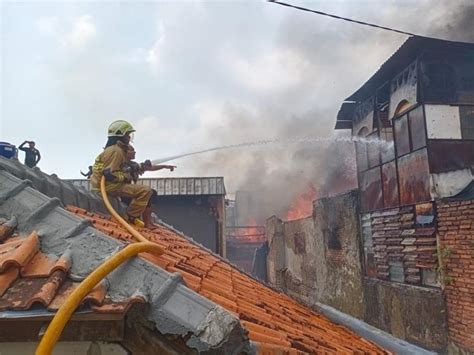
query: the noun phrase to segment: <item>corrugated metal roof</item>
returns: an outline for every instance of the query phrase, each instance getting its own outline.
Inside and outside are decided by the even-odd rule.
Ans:
[[[158,196],[165,195],[225,195],[224,177],[186,177],[184,178],[143,178],[138,180],[138,183],[149,186],[157,191]]]
[[[344,102],[341,106],[341,107],[337,115],[335,129],[352,129],[352,119],[354,112],[355,108],[357,105],[356,103],[348,102]]]
[[[335,129],[347,129],[352,128],[352,123],[353,111],[357,103],[359,103],[374,95],[377,90],[408,66],[419,56],[423,53],[429,51],[446,51],[459,52],[474,51],[474,43],[459,42],[442,40],[420,37],[410,37],[405,41],[395,53],[390,56],[372,76],[357,90],[351,95],[345,99],[338,113],[336,122]]]
[[[356,91],[344,101],[360,102],[366,99],[370,96],[374,94],[376,90],[393,77],[400,72],[416,59],[421,53],[428,51],[448,50],[453,51],[474,51],[474,43],[459,42],[419,37],[409,37],[395,53],[385,61],[379,69]]]
[[[140,184],[146,185],[156,190],[159,196],[194,195],[224,195],[226,194],[224,182],[224,177],[181,177],[179,178],[142,178],[137,181]],[[90,189],[90,181],[85,179],[73,179],[68,181],[75,185],[81,186]]]

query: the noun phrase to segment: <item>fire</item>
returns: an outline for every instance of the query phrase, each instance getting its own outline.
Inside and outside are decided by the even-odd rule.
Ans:
[[[286,215],[286,220],[292,220],[304,218],[308,217],[312,215],[313,207],[313,202],[316,198],[317,192],[314,186],[310,185],[307,190],[295,199],[291,204],[289,210]]]
[[[228,239],[234,240],[242,242],[253,243],[263,243],[265,240],[265,227],[257,225],[256,220],[252,220],[246,226],[232,227],[227,227],[228,231]]]

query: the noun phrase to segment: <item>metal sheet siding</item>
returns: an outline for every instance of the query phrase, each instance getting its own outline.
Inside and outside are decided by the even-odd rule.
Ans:
[[[139,179],[137,183],[148,186],[157,191],[158,196],[171,195],[225,195],[225,189],[223,177],[211,177],[209,178],[147,178]],[[71,179],[73,180],[67,180],[77,186],[82,186],[90,190],[90,181],[85,179]]]
[[[430,201],[431,198],[430,193],[430,181],[427,148],[422,149],[402,157],[398,161],[399,180],[400,188],[400,203],[404,205],[420,202]]]
[[[442,173],[469,168],[474,165],[474,141],[470,140],[429,140],[430,166],[430,173]]]
[[[207,179],[201,179],[202,193],[203,194],[210,194],[209,189],[209,180]]]
[[[198,195],[202,194],[201,184],[201,180],[200,179],[196,179],[194,181],[194,185],[195,191],[194,193]]]

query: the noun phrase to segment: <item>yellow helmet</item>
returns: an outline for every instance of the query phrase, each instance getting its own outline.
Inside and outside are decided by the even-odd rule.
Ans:
[[[128,122],[123,120],[117,120],[110,124],[109,128],[108,129],[108,137],[122,137],[129,133],[135,132],[135,130],[132,125]]]

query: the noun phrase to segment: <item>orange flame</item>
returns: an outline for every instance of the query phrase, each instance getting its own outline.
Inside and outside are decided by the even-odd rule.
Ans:
[[[265,228],[257,224],[256,220],[252,220],[244,227],[236,227],[234,228],[230,227],[232,230],[228,238],[232,240],[237,240],[241,242],[252,243],[263,243],[265,240]]]
[[[316,198],[317,192],[314,186],[310,185],[307,190],[295,199],[291,204],[289,210],[286,215],[286,220],[294,220],[308,217],[312,215],[313,209],[313,202]]]

